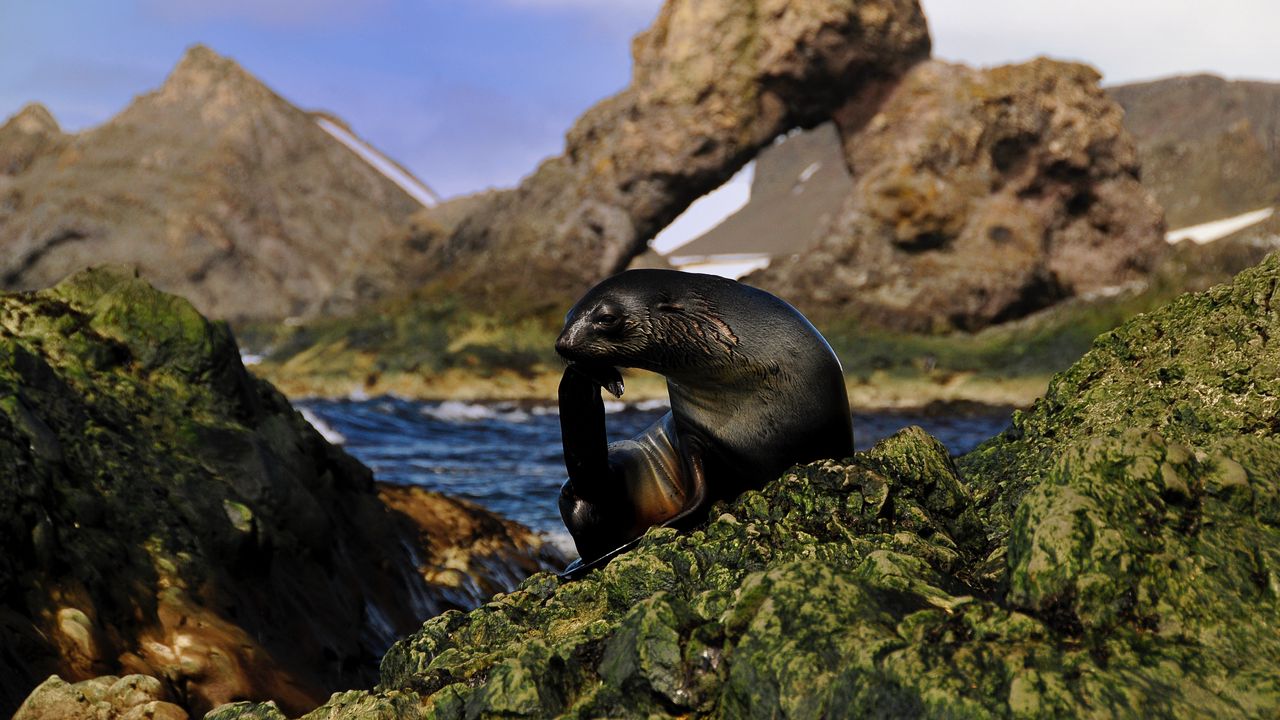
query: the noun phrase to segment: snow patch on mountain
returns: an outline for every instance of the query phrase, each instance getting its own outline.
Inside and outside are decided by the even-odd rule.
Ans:
[[[421,181],[397,165],[373,147],[333,121],[323,117],[314,118],[319,127],[355,153],[425,207],[434,207],[440,200],[439,196]]]

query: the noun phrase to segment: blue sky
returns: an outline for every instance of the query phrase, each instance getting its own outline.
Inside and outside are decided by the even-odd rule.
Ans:
[[[544,157],[557,153],[573,120],[592,103],[624,87],[630,73],[629,40],[655,17],[660,0],[118,0],[0,0],[0,116],[7,117],[29,101],[43,101],[67,129],[77,130],[103,121],[121,110],[133,96],[158,86],[189,44],[200,41],[233,58],[298,106],[334,111],[364,137],[400,161],[446,196],[515,183]],[[1193,0],[1079,0],[1073,3],[1029,2],[1025,0],[923,0],[939,57],[981,65],[1022,60],[1040,54],[1091,61],[1112,83],[1203,70],[1232,76],[1280,80],[1280,50],[1273,33],[1280,24],[1280,4],[1270,0],[1229,0],[1209,6]]]

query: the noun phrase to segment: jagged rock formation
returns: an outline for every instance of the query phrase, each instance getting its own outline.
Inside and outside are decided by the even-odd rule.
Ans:
[[[851,315],[866,323],[901,330],[975,329],[1027,314],[1065,298],[1143,278],[1166,248],[1160,209],[1138,182],[1137,156],[1121,122],[1121,110],[1098,89],[1096,72],[1085,66],[1043,60],[982,71],[935,61],[918,65],[892,89],[874,114],[839,115],[846,159],[854,175],[854,189],[839,215],[807,252],[780,260],[745,279],[787,298],[812,315]]]
[[[336,694],[310,718],[617,717],[915,717],[1271,716],[1280,711],[1280,377],[1280,256],[1274,255],[1228,284],[1182,299],[1102,336],[1080,363],[1056,378],[1044,400],[1015,418],[1011,428],[955,463],[931,437],[913,427],[852,458],[806,465],[721,507],[706,526],[686,534],[655,528],[635,549],[583,580],[565,584],[541,574],[468,614],[446,612],[394,646],[384,659],[378,689]],[[237,704],[214,710],[210,720],[285,717],[272,706]]]
[[[185,295],[203,311],[225,319],[274,319],[326,310],[341,311],[388,290],[404,288],[418,254],[404,245],[386,242],[421,204],[321,128],[315,117],[296,108],[231,61],[200,45],[191,48],[159,90],[142,96],[109,122],[75,136],[61,134],[47,111],[30,106],[0,128],[0,289],[44,288],[87,266],[108,262],[135,264],[158,287]]]
[[[563,561],[527,531],[470,505],[420,491],[382,488],[392,507],[380,500],[369,470],[321,438],[273,387],[245,372],[227,325],[207,322],[187,301],[164,294],[117,268],[85,272],[41,293],[0,295],[0,548],[0,716],[7,715],[31,689],[52,673],[74,681],[110,674],[141,674],[161,679],[169,698],[198,715],[217,703],[249,697],[271,698],[296,712],[315,705],[331,690],[366,684],[390,641],[441,610],[471,606],[529,573]]]
[[[1249,81],[1230,81],[1211,75],[1194,75],[1112,87],[1106,91],[1125,109],[1125,125],[1136,139],[1142,167],[1143,181],[1164,207],[1170,226],[1176,228],[1215,220],[1270,206],[1280,205],[1280,84]]]
[[[436,277],[444,289],[524,312],[562,306],[600,278],[624,268],[655,234],[698,197],[719,186],[781,132],[824,122],[838,105],[861,102],[862,97],[927,55],[930,41],[916,0],[774,0],[745,4],[728,0],[669,0],[652,26],[633,41],[634,70],[630,87],[589,109],[568,133],[564,154],[545,162],[515,190],[496,194],[452,231],[429,237]]]

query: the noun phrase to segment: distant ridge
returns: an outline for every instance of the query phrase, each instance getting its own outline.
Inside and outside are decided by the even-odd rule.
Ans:
[[[1218,76],[1200,74],[1111,87],[1106,90],[1125,109],[1125,124],[1137,142],[1144,182],[1166,210],[1169,226],[1175,228],[1201,224],[1280,204],[1280,83],[1227,80]]]
[[[0,287],[13,290],[44,287],[85,266],[110,262],[131,263],[160,288],[187,296],[205,313],[233,320],[272,319],[344,311],[413,282],[416,253],[399,240],[412,214],[439,200],[426,185],[354,135],[338,118],[306,112],[292,105],[235,62],[200,44],[189,48],[159,89],[142,95],[105,124],[76,135],[64,135],[46,109],[30,104],[0,127]]]

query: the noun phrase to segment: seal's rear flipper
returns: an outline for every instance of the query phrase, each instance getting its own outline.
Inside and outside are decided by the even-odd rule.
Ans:
[[[580,558],[572,562],[559,574],[559,578],[564,581],[570,581],[580,579],[591,572],[608,564],[611,560],[636,546],[643,536],[636,538],[604,555],[586,562]]]

